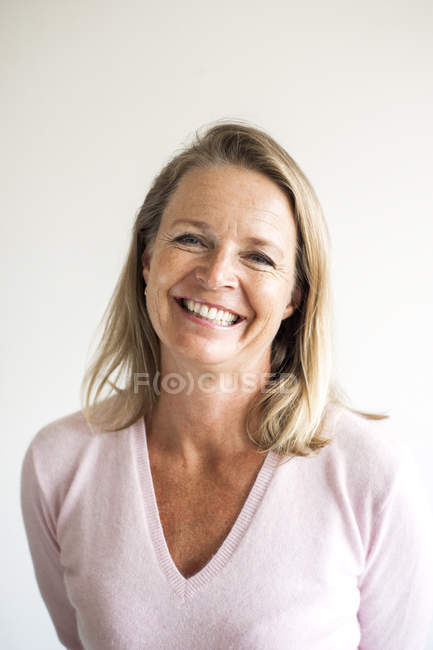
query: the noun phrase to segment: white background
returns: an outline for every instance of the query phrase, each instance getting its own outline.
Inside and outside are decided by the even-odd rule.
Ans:
[[[432,4],[427,0],[342,2],[223,0],[213,4],[197,0],[185,3],[73,0],[4,0],[1,6],[2,130],[1,280],[2,288],[2,460],[1,613],[0,646],[6,650],[54,650],[60,646],[36,586],[19,508],[19,468],[28,442],[42,425],[79,408],[79,386],[93,337],[124,260],[136,211],[160,167],[198,127],[218,118],[242,118],[266,129],[288,150],[308,176],[321,200],[331,233],[337,355],[340,380],[357,408],[390,412],[389,432],[412,447],[430,501],[433,505],[431,395],[432,341],[432,125]]]

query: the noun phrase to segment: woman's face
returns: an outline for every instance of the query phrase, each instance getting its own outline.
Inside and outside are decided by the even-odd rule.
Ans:
[[[160,340],[162,367],[184,367],[185,362],[209,366],[216,371],[233,371],[269,368],[271,344],[282,321],[294,312],[291,296],[294,287],[296,228],[289,201],[283,191],[264,174],[231,165],[219,165],[211,168],[190,170],[181,178],[164,211],[156,238],[151,248],[144,251],[142,258],[144,279],[147,285],[147,309],[154,328]]]

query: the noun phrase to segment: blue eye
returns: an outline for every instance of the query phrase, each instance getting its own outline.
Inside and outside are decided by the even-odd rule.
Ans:
[[[202,241],[197,237],[189,233],[185,233],[174,238],[174,242],[175,241],[186,244],[190,244],[194,245],[196,243],[202,244]]]
[[[274,266],[274,264],[272,260],[266,256],[260,253],[252,253],[248,256],[251,258],[256,258],[252,261],[255,261],[261,264],[264,264]]]

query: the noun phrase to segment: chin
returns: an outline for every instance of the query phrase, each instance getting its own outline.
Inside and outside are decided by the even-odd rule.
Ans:
[[[223,354],[215,352],[214,353],[208,350],[203,350],[203,351],[195,349],[196,350],[178,350],[185,361],[189,360],[196,363],[210,366],[224,363],[225,362],[229,362],[231,358],[227,358],[227,354]]]

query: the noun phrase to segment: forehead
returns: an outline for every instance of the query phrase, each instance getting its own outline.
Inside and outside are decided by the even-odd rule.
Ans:
[[[286,235],[293,236],[295,229],[293,213],[288,197],[276,183],[260,172],[231,165],[219,165],[208,168],[195,168],[187,172],[181,179],[176,189],[171,196],[164,212],[164,219],[167,225],[178,217],[207,221],[211,225],[241,228],[247,226],[253,226],[262,230],[270,229]]]

